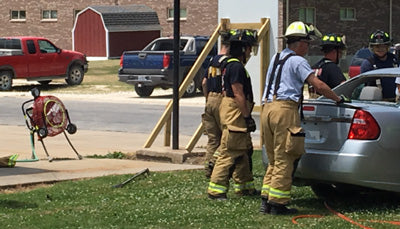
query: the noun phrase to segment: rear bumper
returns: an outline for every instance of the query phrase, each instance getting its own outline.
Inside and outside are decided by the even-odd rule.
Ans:
[[[399,157],[397,152],[392,152],[382,153],[383,149],[378,146],[375,142],[348,140],[343,146],[340,151],[327,151],[311,149],[306,149],[306,153],[301,158],[295,174],[294,185],[300,185],[318,183],[342,183],[389,191],[400,192],[400,173],[398,170],[398,165]]]
[[[154,71],[154,70],[135,72],[123,71],[125,70],[120,69],[118,74],[119,80],[119,81],[134,85],[139,84],[156,87],[157,86],[172,86],[171,73],[171,71],[163,70],[159,71],[161,70]]]
[[[123,75],[119,74],[118,77],[119,77],[119,81],[134,85],[137,84],[142,84],[148,86],[153,86],[168,85],[170,84],[168,81],[166,76],[164,75]]]

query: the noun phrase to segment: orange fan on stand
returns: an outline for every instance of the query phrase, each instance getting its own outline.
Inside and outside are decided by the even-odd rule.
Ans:
[[[76,125],[72,124],[69,117],[68,112],[61,100],[54,96],[40,96],[40,90],[34,87],[31,91],[34,98],[23,103],[22,106],[22,111],[24,115],[26,124],[30,132],[32,151],[32,159],[19,160],[19,162],[34,161],[38,161],[34,146],[34,133],[37,133],[38,139],[41,142],[50,163],[53,159],[49,155],[43,141],[44,138],[59,135],[57,134],[63,133],[71,147],[79,158],[82,159],[82,157],[73,146],[64,130],[66,130],[70,135],[76,133],[77,129]]]

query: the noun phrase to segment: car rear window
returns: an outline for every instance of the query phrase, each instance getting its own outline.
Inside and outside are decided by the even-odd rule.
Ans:
[[[156,41],[151,45],[147,47],[144,51],[172,51],[173,49],[173,44],[174,40],[172,39],[161,39],[163,40],[158,40]],[[180,50],[183,50],[186,45],[188,41],[187,39],[181,39],[180,42]]]
[[[0,38],[0,49],[21,49],[21,43],[20,39],[12,39]]]

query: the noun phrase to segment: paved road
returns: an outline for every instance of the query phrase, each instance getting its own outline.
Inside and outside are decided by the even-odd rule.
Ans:
[[[69,112],[72,123],[76,124],[79,130],[106,131],[150,134],[162,115],[166,106],[170,100],[171,95],[162,91],[150,98],[139,98],[132,93],[120,93],[100,95],[85,95],[53,94],[62,100]],[[25,126],[25,121],[22,113],[21,104],[26,101],[32,98],[28,93],[0,93],[0,125],[6,125]],[[180,135],[190,136],[194,133],[201,121],[201,113],[203,112],[204,98],[200,96],[192,98],[184,98],[180,100],[179,121],[179,129]],[[259,137],[258,129],[252,136],[258,139]],[[258,115],[254,115],[257,124],[259,120]]]

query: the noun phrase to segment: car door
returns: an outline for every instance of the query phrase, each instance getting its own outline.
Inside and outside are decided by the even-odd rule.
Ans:
[[[69,61],[68,59],[64,58],[61,54],[61,50],[47,40],[40,40],[42,39],[38,40],[39,51],[40,67],[41,72],[46,76],[53,76],[62,75],[66,73],[66,67]]]

